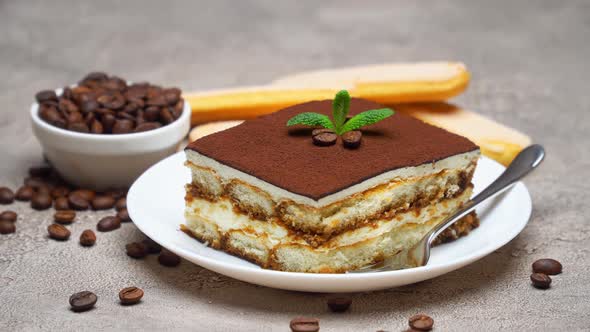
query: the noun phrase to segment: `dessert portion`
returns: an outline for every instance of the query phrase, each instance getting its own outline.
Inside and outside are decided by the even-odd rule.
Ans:
[[[480,154],[478,147],[469,140],[405,115],[397,113],[362,129],[362,144],[353,148],[339,142],[328,146],[318,146],[310,138],[312,129],[301,126],[286,127],[286,122],[301,113],[312,112],[328,115],[332,113],[332,100],[324,100],[300,104],[200,139],[186,147],[187,165],[192,173],[192,181],[186,187],[186,223],[181,229],[210,246],[249,260],[265,268],[299,272],[338,273],[356,269],[396,255],[400,257],[431,229],[470,198],[472,190],[471,180]],[[467,233],[477,225],[477,219],[471,214],[448,231],[439,241],[447,241]],[[377,103],[353,98],[350,102],[350,115],[381,108]],[[400,259],[400,265],[410,264]],[[342,142],[344,134],[336,139]]]

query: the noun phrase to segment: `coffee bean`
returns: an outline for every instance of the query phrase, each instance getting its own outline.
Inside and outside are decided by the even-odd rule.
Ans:
[[[52,174],[52,168],[49,166],[40,166],[36,167],[33,167],[29,168],[28,173],[29,173],[31,177],[38,177],[42,178],[47,177]]]
[[[9,210],[7,210],[0,213],[0,220],[3,220],[12,222],[16,222],[18,216],[16,212]]]
[[[14,233],[16,230],[16,226],[14,222],[6,220],[0,220],[0,234],[7,234]]]
[[[147,131],[159,128],[161,127],[160,123],[156,122],[146,122],[137,126],[134,131],[136,132],[140,132]]]
[[[415,330],[422,331],[428,331],[432,330],[434,322],[432,318],[424,314],[418,314],[411,317],[410,317],[408,322],[410,327]]]
[[[80,104],[80,110],[85,114],[96,111],[99,107],[99,103],[95,100],[91,100],[93,99],[89,100],[86,100],[81,103]]]
[[[47,187],[47,183],[41,178],[35,177],[26,177],[24,181],[24,185],[30,187],[35,190],[39,190],[42,187]]]
[[[119,292],[119,298],[121,303],[125,305],[130,305],[138,303],[142,298],[144,294],[143,290],[137,287],[126,287]]]
[[[326,133],[330,133],[334,134],[335,132],[333,130],[325,128],[317,128],[319,129],[314,129],[312,132],[312,137],[321,134]]]
[[[49,193],[43,192],[38,192],[33,195],[33,196],[30,203],[32,208],[36,210],[45,210],[51,208],[53,201]]]
[[[319,319],[315,318],[303,317],[296,317],[290,321],[290,328],[292,332],[316,332],[320,330],[319,323]]]
[[[134,128],[134,124],[131,120],[123,119],[118,119],[120,120],[116,120],[112,130],[113,135],[114,134],[126,134],[132,132]]]
[[[169,267],[174,267],[180,264],[181,260],[180,257],[169,251],[165,250],[163,251],[162,251],[158,257],[158,260],[161,265]]]
[[[82,82],[89,81],[103,81],[107,79],[108,77],[108,75],[106,73],[102,72],[92,72],[88,74],[82,79]]]
[[[48,108],[44,108],[40,113],[40,117],[47,122],[57,127],[62,128],[66,128],[67,124],[66,120],[62,117],[62,115],[58,112],[56,108],[52,107]]]
[[[156,121],[159,119],[160,109],[159,107],[155,106],[148,106],[145,110],[144,115],[144,119],[145,117],[146,121]]]
[[[72,191],[71,194],[75,195],[79,195],[89,202],[93,200],[95,198],[96,194],[94,191],[86,189],[77,189],[79,190]]]
[[[102,117],[102,121],[103,127],[105,133],[112,133],[113,128],[115,124],[116,120],[115,116],[111,114],[107,114]]]
[[[148,249],[146,245],[142,243],[138,242],[134,242],[130,243],[125,246],[127,255],[133,258],[139,259],[145,257],[148,253]]]
[[[348,132],[347,132],[342,135],[342,139],[344,147],[351,149],[355,149],[359,147],[361,145],[362,135],[361,131],[350,131]]]
[[[550,287],[552,280],[548,275],[541,273],[534,273],[532,274],[531,274],[530,278],[534,287],[540,289],[546,289],[550,288]]]
[[[65,197],[69,194],[70,190],[65,186],[57,186],[51,190],[51,195],[54,199],[60,197]]]
[[[87,210],[89,207],[89,202],[85,198],[83,195],[76,193],[70,193],[68,196],[68,204],[72,209],[80,211]]]
[[[13,192],[8,188],[4,187],[0,187],[0,204],[10,204],[14,202],[15,196]]]
[[[15,195],[15,199],[19,201],[30,201],[34,193],[34,191],[32,187],[28,186],[21,186],[17,191]]]
[[[56,223],[65,224],[70,224],[75,220],[76,216],[76,212],[72,210],[60,210],[62,211],[57,211],[54,215],[54,220]]]
[[[117,216],[121,221],[122,222],[128,222],[132,221],[129,216],[127,209],[122,209],[117,212]]]
[[[82,122],[76,122],[74,123],[70,123],[67,128],[68,130],[83,133],[89,133],[90,131],[86,123]]]
[[[104,132],[104,128],[102,123],[97,120],[93,120],[91,125],[90,128],[90,132],[94,134],[101,134]]]
[[[97,230],[103,232],[107,232],[120,228],[121,222],[118,217],[112,216],[102,218],[98,223],[97,226]]]
[[[312,137],[314,145],[319,146],[325,147],[326,146],[330,146],[335,144],[337,140],[337,135],[333,133],[321,133]]]
[[[60,241],[64,241],[69,239],[71,232],[65,227],[59,224],[50,224],[47,229],[49,234],[50,239],[51,238]]]
[[[59,197],[54,200],[54,209],[59,211],[62,210],[70,210],[70,208],[68,198],[64,197]]]
[[[552,259],[546,258],[544,259],[540,259],[534,262],[532,266],[533,272],[538,273],[543,273],[547,275],[556,275],[562,273],[562,265],[559,261]]]
[[[127,189],[112,189],[105,192],[105,194],[110,196],[117,200],[126,196],[127,194]]]
[[[68,122],[68,123],[72,124],[76,123],[80,123],[84,122],[84,118],[82,114],[79,112],[71,112],[66,118]]]
[[[91,204],[94,210],[104,210],[113,208],[115,204],[115,200],[113,197],[106,195],[100,195],[102,196],[97,196],[93,199]]]
[[[35,95],[35,98],[38,103],[42,103],[48,101],[57,101],[57,96],[54,90],[44,90],[39,92]]]
[[[327,304],[330,310],[334,312],[346,312],[352,303],[352,299],[347,297],[334,297],[329,299],[328,298]]]
[[[86,229],[81,233],[79,241],[82,246],[86,246],[87,247],[92,246],[94,245],[96,241],[96,237],[95,233],[91,230],[90,229]]]
[[[118,199],[115,206],[116,210],[119,211],[127,208],[126,197],[121,197],[123,198]]]
[[[174,118],[171,112],[166,108],[162,108],[160,111],[160,115],[159,116],[161,121],[165,124],[169,124],[173,122],[174,120]]]
[[[93,308],[97,301],[97,296],[93,293],[89,291],[83,291],[78,293],[73,294],[69,299],[69,303],[73,311],[77,312],[81,312],[89,310]]]
[[[147,238],[142,241],[142,243],[146,246],[148,254],[157,254],[161,252],[162,248],[160,245],[151,239],[149,238]]]

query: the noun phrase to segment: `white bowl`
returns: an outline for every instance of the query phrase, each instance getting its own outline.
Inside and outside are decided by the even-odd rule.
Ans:
[[[155,163],[176,152],[179,145],[186,136],[190,128],[191,107],[185,99],[183,112],[180,117],[173,122],[158,129],[137,133],[110,135],[80,133],[59,128],[46,122],[39,117],[39,103],[34,103],[31,107],[32,128],[34,133],[41,145],[47,158],[63,178],[72,184],[85,188],[100,190],[128,187],[146,170]],[[59,96],[61,90],[56,90]]]

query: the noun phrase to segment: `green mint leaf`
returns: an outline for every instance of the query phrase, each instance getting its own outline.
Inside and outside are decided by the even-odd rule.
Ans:
[[[350,96],[347,90],[340,90],[336,95],[332,103],[334,124],[337,133],[341,133],[340,132],[348,114],[350,105]]]
[[[358,129],[364,126],[367,126],[378,122],[394,114],[394,111],[388,108],[384,108],[382,109],[378,109],[366,111],[356,115],[346,122],[346,123],[339,134]]]
[[[322,127],[334,130],[335,128],[332,122],[328,116],[322,114],[311,112],[304,112],[306,113],[301,113],[295,116],[288,120],[287,126],[291,126],[301,124],[299,125],[314,126],[322,126]]]

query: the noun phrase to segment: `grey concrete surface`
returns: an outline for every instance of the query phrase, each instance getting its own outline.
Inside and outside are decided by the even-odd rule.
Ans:
[[[265,83],[276,77],[296,71],[368,63],[446,59],[464,61],[474,74],[469,91],[454,102],[524,131],[547,147],[548,156],[543,167],[525,181],[533,197],[534,211],[529,225],[516,239],[484,259],[452,273],[414,285],[376,292],[353,294],[354,303],[349,314],[329,314],[324,303],[328,295],[289,292],[250,285],[208,271],[184,261],[178,269],[160,267],[154,257],[141,261],[127,258],[123,245],[142,236],[133,224],[126,224],[118,231],[100,235],[95,248],[80,248],[76,240],[83,228],[93,228],[101,213],[84,213],[81,221],[72,226],[73,239],[62,244],[45,238],[45,230],[50,221],[50,212],[31,212],[26,204],[18,203],[8,207],[20,213],[17,234],[0,237],[0,331],[35,330],[172,330],[217,331],[287,331],[290,318],[300,315],[320,317],[322,331],[400,331],[406,328],[407,317],[421,311],[433,316],[437,331],[580,331],[590,329],[590,229],[589,225],[590,175],[590,84],[590,2],[584,1],[234,1],[0,1],[0,184],[15,188],[20,184],[28,166],[40,162],[41,151],[31,132],[27,112],[35,91],[73,83],[91,69],[105,70],[133,80],[145,80],[179,86],[187,90]],[[565,272],[555,278],[552,289],[537,291],[529,285],[530,263],[540,257],[553,257],[563,261]],[[78,315],[68,310],[68,295],[87,288],[100,296],[97,308]],[[144,303],[131,307],[117,305],[117,290],[130,284],[145,289]]]

